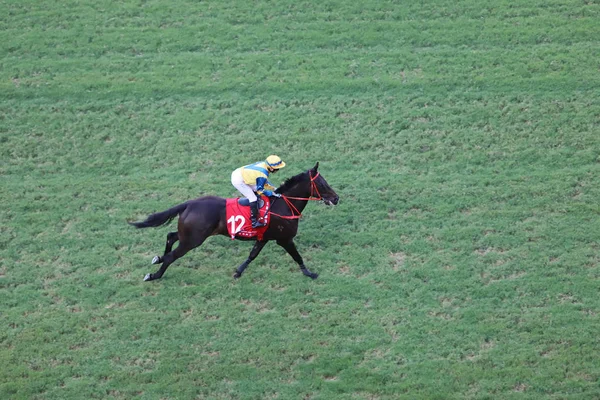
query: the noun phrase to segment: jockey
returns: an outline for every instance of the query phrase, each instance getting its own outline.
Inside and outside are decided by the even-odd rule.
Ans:
[[[267,225],[258,220],[259,213],[256,193],[268,196],[273,196],[280,197],[280,195],[272,191],[276,188],[268,181],[269,173],[275,173],[286,165],[277,155],[270,155],[266,160],[247,165],[239,168],[232,172],[231,178],[231,182],[236,189],[249,200],[250,204],[252,228],[261,227]]]

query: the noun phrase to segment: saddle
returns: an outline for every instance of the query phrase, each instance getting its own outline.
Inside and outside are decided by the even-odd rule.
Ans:
[[[241,206],[249,206],[250,204],[250,203],[249,199],[245,198],[241,198],[238,200],[238,204]],[[265,203],[265,201],[261,198],[263,197],[258,197],[258,208],[261,209],[264,207]]]
[[[232,239],[251,239],[256,237],[258,240],[262,240],[264,234],[268,227],[270,218],[269,217],[270,200],[267,196],[259,200],[260,205],[259,216],[267,225],[257,228],[252,228],[251,223],[251,210],[248,206],[249,202],[246,198],[244,202],[237,198],[230,198],[226,199],[226,217],[228,233]],[[245,206],[241,205],[245,203]]]

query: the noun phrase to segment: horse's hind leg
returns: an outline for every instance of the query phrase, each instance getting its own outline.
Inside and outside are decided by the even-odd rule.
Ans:
[[[303,260],[296,247],[292,239],[286,241],[280,240],[277,241],[277,244],[284,248],[297,263],[299,266],[303,274],[315,280],[318,276],[318,274],[310,271],[304,264]]]
[[[182,257],[188,252],[193,249],[201,245],[206,239],[209,235],[202,235],[193,240],[181,240],[178,246],[173,250],[163,256],[162,260],[162,264],[158,271],[154,273],[149,273],[144,277],[144,281],[148,281],[157,279],[161,278],[167,269],[173,262]]]
[[[170,265],[179,258],[183,257],[191,248],[185,246],[181,244],[174,250],[170,252],[162,257],[162,264],[158,271],[154,273],[149,273],[144,277],[144,281],[148,281],[158,279],[162,277],[162,276]]]
[[[154,256],[152,260],[152,264],[158,264],[163,262],[164,258],[168,253],[172,251],[172,248],[175,243],[179,240],[179,237],[178,232],[170,232],[167,234],[167,238],[166,245],[164,253],[162,257],[158,256]]]

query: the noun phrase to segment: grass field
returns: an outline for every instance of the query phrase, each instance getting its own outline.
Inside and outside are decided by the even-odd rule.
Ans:
[[[599,0],[437,1],[414,2],[370,1],[62,1],[2,0],[0,18],[0,203],[0,399],[600,399],[600,220],[600,4]],[[161,281],[142,282],[153,256],[162,253],[168,227],[138,231],[125,223],[201,195],[238,196],[228,180],[233,169],[275,153],[289,165],[273,178],[276,184],[320,162],[320,171],[342,199],[336,207],[308,204],[296,242],[309,268],[321,275],[315,282],[302,276],[293,260],[276,244],[269,244],[240,280],[232,279],[233,269],[246,259],[252,244],[216,236],[172,265]]]

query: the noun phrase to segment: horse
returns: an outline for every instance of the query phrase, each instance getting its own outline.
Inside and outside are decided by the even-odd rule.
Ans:
[[[298,265],[303,274],[313,279],[317,278],[318,274],[309,270],[306,266],[294,243],[300,217],[309,200],[320,200],[329,206],[338,204],[339,197],[318,171],[319,162],[313,168],[285,180],[283,184],[275,190],[276,195],[269,198],[271,204],[269,211],[270,222],[261,239],[254,239],[235,238],[243,240],[256,240],[246,260],[236,268],[233,276],[236,280],[241,277],[244,271],[269,241],[273,240],[287,252]],[[152,264],[162,264],[156,272],[145,274],[144,281],[160,279],[171,264],[193,249],[203,244],[208,237],[216,235],[229,236],[226,218],[226,199],[214,196],[205,196],[179,204],[167,210],[149,215],[145,221],[128,223],[137,228],[158,227],[168,223],[178,216],[177,232],[168,232],[163,256],[154,256]],[[178,247],[171,249],[178,240]]]

